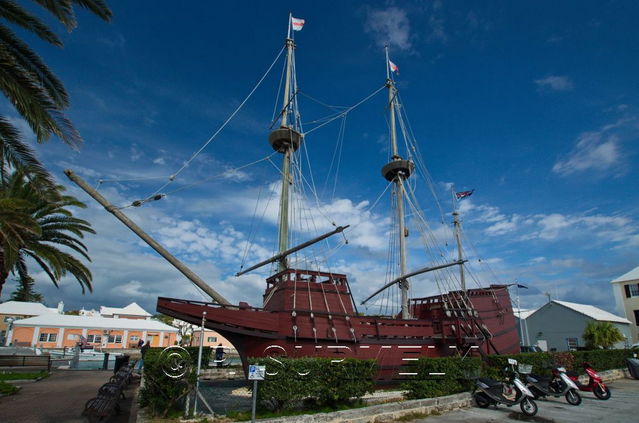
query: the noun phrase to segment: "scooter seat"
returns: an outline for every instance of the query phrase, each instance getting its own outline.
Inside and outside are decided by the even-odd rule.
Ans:
[[[540,382],[549,382],[552,378],[553,377],[547,376],[539,375],[531,373],[529,376],[535,379]]]
[[[490,379],[484,378],[479,378],[478,380],[486,385],[490,387],[501,386],[502,384],[501,382]]]

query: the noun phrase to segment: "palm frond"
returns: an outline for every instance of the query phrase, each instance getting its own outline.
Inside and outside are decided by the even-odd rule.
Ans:
[[[3,173],[6,172],[4,161],[9,164],[12,168],[22,170],[33,183],[36,188],[40,186],[45,190],[53,190],[55,187],[55,181],[51,175],[37,158],[34,151],[25,143],[19,131],[4,117],[0,116],[0,155],[3,159],[3,163],[0,163]],[[8,176],[3,174],[0,180],[4,182]]]
[[[58,46],[62,46],[62,43],[58,37],[39,19],[11,0],[2,0],[0,3],[0,16],[6,20],[27,30],[35,34],[41,39],[54,45]]]
[[[42,88],[46,90],[47,94],[53,101],[57,107],[64,108],[68,107],[69,103],[69,98],[63,84],[53,73],[43,61],[38,54],[33,51],[28,45],[15,36],[13,32],[7,27],[0,25],[0,40],[4,43],[3,48],[14,57],[17,63],[27,72],[31,74],[40,84]]]

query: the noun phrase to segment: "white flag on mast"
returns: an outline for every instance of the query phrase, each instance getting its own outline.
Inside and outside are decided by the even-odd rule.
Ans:
[[[306,20],[293,17],[291,17],[292,29],[295,31],[301,31],[305,23],[305,21]]]
[[[389,61],[388,59],[390,69],[392,72],[396,72],[399,76],[399,70],[398,66],[389,59]]]

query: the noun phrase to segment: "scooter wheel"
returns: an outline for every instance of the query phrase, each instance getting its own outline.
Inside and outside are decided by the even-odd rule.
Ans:
[[[475,394],[474,398],[476,403],[477,403],[478,407],[483,408],[487,408],[490,404],[491,402],[489,398],[482,392]]]
[[[611,397],[611,393],[608,387],[604,385],[603,388],[601,385],[597,385],[593,388],[593,392],[596,397],[602,400],[607,400]]]
[[[520,403],[520,407],[523,413],[528,416],[533,416],[537,414],[538,408],[535,402],[535,401],[528,397],[527,397]]]
[[[578,392],[574,389],[571,389],[566,392],[565,397],[567,402],[572,405],[576,406],[582,403],[582,399]]]

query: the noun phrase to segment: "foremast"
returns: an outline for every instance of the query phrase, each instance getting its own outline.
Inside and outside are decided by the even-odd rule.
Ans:
[[[390,72],[390,63],[388,49],[387,45],[385,49],[386,61],[386,85],[388,92],[390,135],[392,154],[391,161],[382,168],[382,175],[390,182],[395,184],[395,191],[397,207],[399,246],[399,257],[400,275],[407,275],[407,262],[406,241],[407,233],[405,225],[404,196],[404,181],[409,178],[415,166],[412,161],[403,159],[398,153],[395,112],[397,92]],[[409,307],[409,283],[408,278],[403,278],[399,283],[401,295],[401,315],[402,319],[408,319],[412,318]]]
[[[292,184],[291,165],[292,154],[300,147],[302,136],[289,121],[289,113],[294,109],[293,105],[295,101],[294,66],[294,41],[292,37],[292,15],[289,14],[288,34],[285,43],[287,53],[284,91],[280,127],[272,132],[269,136],[269,142],[274,150],[283,155],[281,171],[282,175],[281,184],[281,193],[279,206],[278,241],[278,253],[282,254],[288,250],[289,217],[289,189]],[[288,266],[286,255],[282,255],[278,262],[279,271],[285,270]],[[294,123],[294,119],[290,120]]]

